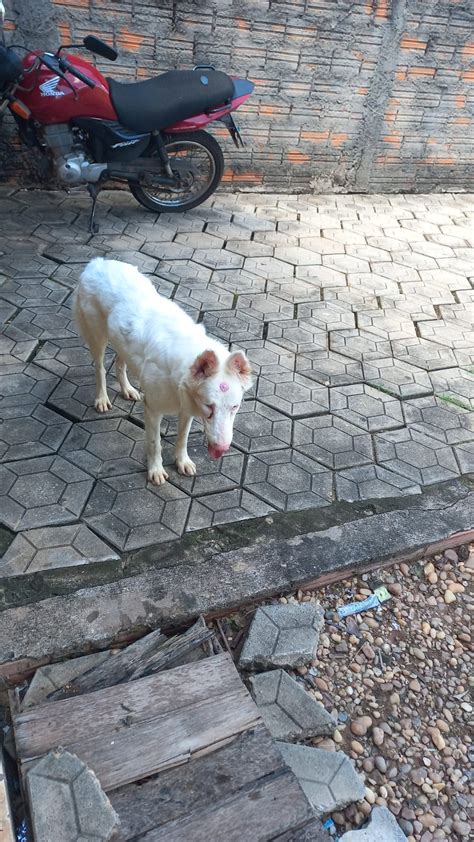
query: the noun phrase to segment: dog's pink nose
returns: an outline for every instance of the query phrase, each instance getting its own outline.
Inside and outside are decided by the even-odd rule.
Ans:
[[[208,451],[209,455],[212,459],[216,460],[222,457],[224,453],[226,453],[230,446],[225,446],[208,443]]]

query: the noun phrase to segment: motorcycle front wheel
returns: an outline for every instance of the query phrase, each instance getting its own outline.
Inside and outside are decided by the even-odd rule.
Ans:
[[[177,188],[168,189],[146,185],[132,180],[128,181],[129,189],[138,202],[150,211],[159,212],[184,212],[201,204],[215,191],[222,177],[224,169],[224,159],[220,146],[212,136],[204,131],[197,131],[164,136],[164,141],[171,167],[179,173],[181,184]]]

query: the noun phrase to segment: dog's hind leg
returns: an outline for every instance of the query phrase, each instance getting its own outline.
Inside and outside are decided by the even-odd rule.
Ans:
[[[105,321],[99,313],[91,313],[85,314],[83,309],[79,300],[76,300],[75,314],[81,334],[88,346],[94,362],[96,381],[96,388],[95,409],[99,412],[105,412],[113,407],[108,397],[106,382],[106,371],[103,362],[104,355],[108,339]]]
[[[176,461],[178,472],[185,475],[192,476],[196,474],[196,465],[189,457],[187,450],[187,446],[188,438],[193,418],[184,413],[180,413],[178,417],[178,431],[176,445]]]
[[[135,401],[140,401],[140,394],[129,382],[127,374],[127,367],[125,362],[121,357],[117,355],[115,365],[117,378],[120,386],[122,397],[128,400]]]
[[[145,428],[147,443],[148,475],[149,481],[156,485],[161,485],[168,479],[168,475],[163,467],[161,448],[161,425],[162,415],[152,410],[148,404],[145,395],[144,404]]]

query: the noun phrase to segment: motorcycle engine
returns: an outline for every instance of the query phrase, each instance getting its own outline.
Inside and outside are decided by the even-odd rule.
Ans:
[[[57,177],[63,184],[74,185],[91,182],[96,183],[108,165],[90,162],[87,158],[83,147],[67,124],[58,124],[43,127],[43,137],[46,145],[52,153]]]

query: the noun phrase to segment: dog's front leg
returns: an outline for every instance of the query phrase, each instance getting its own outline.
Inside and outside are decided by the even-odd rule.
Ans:
[[[145,397],[144,415],[145,413],[145,428],[147,443],[148,471],[148,478],[154,485],[161,485],[168,479],[168,475],[163,467],[161,448],[161,435],[160,431],[162,416],[148,406]]]
[[[178,416],[178,431],[176,445],[176,461],[178,472],[185,475],[192,476],[196,474],[196,465],[189,457],[187,450],[187,446],[188,438],[192,422],[192,417],[185,413],[181,412]]]

